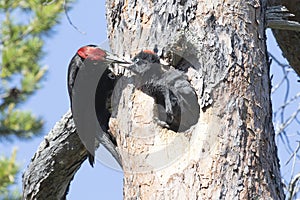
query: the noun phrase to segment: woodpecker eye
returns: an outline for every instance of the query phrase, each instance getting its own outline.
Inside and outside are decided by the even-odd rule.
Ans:
[[[136,64],[141,60],[139,58],[135,58],[134,61],[135,65]]]
[[[116,79],[116,75],[113,73],[109,73],[108,76],[108,78],[112,79]]]

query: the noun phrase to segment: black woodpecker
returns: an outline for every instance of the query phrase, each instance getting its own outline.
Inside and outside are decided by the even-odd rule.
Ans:
[[[155,52],[148,50],[144,50],[135,56],[133,60],[133,64],[128,68],[135,73],[134,78],[134,83],[137,89],[138,89],[150,96],[154,98],[156,104],[163,107],[165,109],[158,109],[157,118],[158,118],[157,122],[161,125],[174,131],[178,132],[182,132],[187,130],[198,122],[200,109],[197,96],[186,75],[181,71],[165,65],[162,65],[159,58]]]
[[[99,48],[95,45],[88,45],[80,48],[70,62],[68,70],[68,83],[67,83],[71,106],[71,109],[75,125],[80,138],[88,152],[89,162],[93,168],[94,162],[95,150],[99,143],[103,145],[113,156],[121,166],[121,160],[116,148],[116,144],[114,139],[109,132],[108,122],[111,115],[109,107],[109,103],[113,89],[119,77],[112,72],[109,68],[113,63],[118,64],[127,64],[129,63],[108,52]]]

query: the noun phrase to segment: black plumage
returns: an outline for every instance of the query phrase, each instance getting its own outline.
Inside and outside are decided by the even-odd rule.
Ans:
[[[130,68],[136,75],[134,76],[136,88],[151,96],[155,99],[156,104],[163,106],[165,110],[158,109],[158,122],[174,131],[182,132],[188,129],[198,121],[200,109],[196,93],[189,82],[186,75],[181,71],[161,64],[158,56],[154,52],[148,51],[141,51],[133,60],[134,64]]]
[[[94,163],[95,150],[99,143],[100,142],[114,157],[121,166],[121,161],[118,153],[116,149],[115,139],[110,134],[108,125],[109,119],[111,115],[109,106],[111,95],[115,84],[119,77],[114,75],[114,73],[109,69],[110,63],[122,63],[122,60],[113,60],[114,56],[94,45],[89,45],[79,49],[71,61],[68,70],[68,90],[70,98],[72,112],[75,125],[80,138],[88,151],[88,159],[92,167]]]

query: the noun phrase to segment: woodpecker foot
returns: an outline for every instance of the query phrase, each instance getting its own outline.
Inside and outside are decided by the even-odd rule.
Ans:
[[[156,117],[154,117],[154,121],[160,126],[164,128],[165,128],[169,129],[170,127],[167,123],[163,121]]]

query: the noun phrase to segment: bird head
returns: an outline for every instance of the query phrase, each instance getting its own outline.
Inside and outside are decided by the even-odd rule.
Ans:
[[[131,62],[126,61],[123,59],[122,59],[115,55],[104,50],[95,45],[88,45],[82,47],[77,51],[77,55],[83,60],[91,61],[96,63],[99,62],[103,62],[108,64],[112,63],[123,64],[131,64]]]
[[[70,62],[68,70],[68,91],[71,98],[72,91],[79,68],[80,69],[85,69],[85,70],[89,69],[98,68],[99,67],[106,71],[110,66],[112,64],[117,64],[121,66],[124,65],[132,65],[132,62],[129,62],[117,56],[102,49],[95,45],[87,45],[78,49],[75,55]]]
[[[144,50],[139,53],[133,58],[133,65],[131,65],[128,69],[132,71],[137,74],[142,75],[148,71],[151,70],[155,70],[155,65],[159,66],[160,64],[160,60],[158,56],[154,51],[150,50]]]

